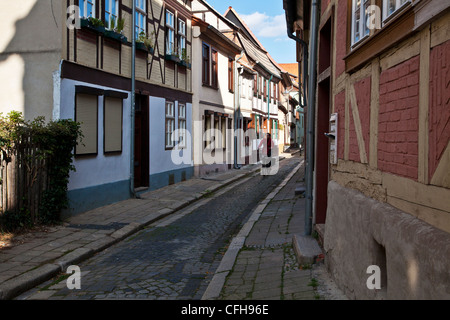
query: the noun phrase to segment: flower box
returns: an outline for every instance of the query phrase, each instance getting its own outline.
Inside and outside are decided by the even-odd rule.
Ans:
[[[127,43],[127,38],[123,35],[114,31],[110,30],[106,30],[104,34],[105,37],[118,41],[123,43]]]
[[[165,54],[165,59],[171,61],[175,61],[173,62],[179,63],[181,61],[179,57],[177,55],[173,54]]]
[[[178,63],[178,65],[185,67],[190,69],[191,67],[191,63],[188,62],[183,60],[180,60]]]
[[[82,29],[85,29],[90,30],[94,32],[102,34],[105,33],[105,27],[103,26],[97,25],[93,25],[90,19],[80,19],[80,25]]]

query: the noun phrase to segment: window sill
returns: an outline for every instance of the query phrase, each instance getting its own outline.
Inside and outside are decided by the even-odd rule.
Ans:
[[[180,58],[176,55],[169,54],[165,54],[165,55],[164,59],[168,61],[172,61],[176,63],[180,63],[181,62]]]
[[[375,31],[375,33],[359,41],[343,59],[345,62],[345,71],[351,74],[375,57],[381,54],[407,37],[413,32],[415,15],[412,7],[408,7],[402,12],[398,14],[394,17],[380,29]]]
[[[80,20],[80,25],[82,29],[89,30],[99,34],[104,34],[106,30],[105,27],[101,26],[94,26],[89,19],[83,18],[81,19]]]
[[[104,35],[105,38],[108,38],[122,43],[126,43],[128,42],[127,37],[121,34],[111,30],[105,30]]]
[[[152,54],[154,53],[154,49],[151,47],[147,47],[144,43],[140,42],[136,42],[136,50],[138,50],[146,52]]]
[[[220,89],[217,87],[211,86],[213,85],[203,83],[202,86],[205,87],[216,90]]]

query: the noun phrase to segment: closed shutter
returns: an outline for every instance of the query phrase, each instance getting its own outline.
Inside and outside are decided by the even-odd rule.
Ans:
[[[105,97],[104,116],[104,153],[115,152],[122,152],[122,126],[123,100],[119,98]]]
[[[76,147],[76,155],[97,154],[98,134],[98,95],[84,94],[80,93],[76,95],[76,105],[75,116],[77,122],[81,123],[80,127],[82,134],[82,138],[78,140],[78,144]]]

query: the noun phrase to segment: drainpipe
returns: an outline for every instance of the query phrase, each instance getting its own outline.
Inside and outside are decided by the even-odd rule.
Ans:
[[[314,159],[314,154],[315,146],[314,142],[315,124],[315,109],[316,103],[315,99],[316,95],[316,67],[318,40],[318,0],[313,0],[311,10],[311,28],[309,60],[310,66],[310,70],[308,82],[309,87],[308,98],[308,102],[309,110],[307,110],[307,140],[306,144],[309,149],[307,156],[307,162],[306,179],[307,187],[306,194],[305,217],[305,235],[311,235],[312,231],[313,209],[313,181]]]
[[[134,161],[135,163],[134,154],[134,147],[135,141],[134,137],[135,125],[135,55],[136,51],[135,49],[136,45],[135,38],[136,40],[135,28],[136,20],[135,22],[136,10],[136,6],[133,0],[132,17],[132,61],[131,84],[131,112],[130,117],[131,121],[130,126],[130,141],[131,139],[130,148],[130,193],[133,198],[137,197],[134,187]]]
[[[268,114],[268,118],[267,123],[268,129],[267,127],[267,132],[272,134],[272,132],[270,132],[270,84],[273,78],[273,74],[271,74],[271,76],[268,82],[267,87],[267,96]]]
[[[308,73],[308,47],[307,43],[303,40],[295,36],[288,30],[287,34],[289,38],[290,38],[294,40],[299,43],[302,47],[302,51],[303,55],[302,61],[303,65],[302,82],[303,99],[298,99],[304,101],[299,101],[299,103],[302,107],[306,107],[306,95],[307,89],[306,76]],[[301,73],[299,69],[299,74]],[[300,65],[299,68],[300,70]]]
[[[236,135],[238,127],[238,122],[240,119],[240,100],[239,87],[240,89],[239,80],[239,74],[238,70],[237,65],[239,61],[243,56],[244,55],[244,51],[242,51],[240,56],[235,59],[234,69],[235,77],[234,85],[235,85],[235,99],[234,122],[234,135],[233,133],[234,139],[234,169],[240,169],[241,167],[237,162],[238,150],[240,149],[238,145],[238,138]]]
[[[288,28],[288,37],[296,41],[302,45],[303,57],[303,92],[307,97],[307,103],[303,107],[310,106],[307,108],[306,139],[306,146],[308,150],[305,149],[306,155],[306,164],[305,175],[306,189],[305,220],[305,235],[311,235],[312,231],[313,203],[313,181],[314,159],[314,143],[315,121],[315,103],[316,81],[316,69],[317,49],[318,27],[317,23],[318,7],[318,0],[313,0],[311,6],[311,28],[310,43],[309,62],[307,55],[308,48],[306,42],[292,34]],[[306,74],[308,73],[308,83],[306,83]],[[310,72],[308,72],[308,62],[309,64],[309,68]]]

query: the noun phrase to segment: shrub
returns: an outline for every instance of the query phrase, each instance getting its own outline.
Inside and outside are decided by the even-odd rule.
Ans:
[[[81,135],[80,124],[69,119],[56,120],[46,123],[44,117],[38,117],[31,121],[25,121],[21,113],[12,111],[5,118],[0,113],[0,147],[2,155],[1,165],[8,170],[18,170],[18,173],[12,176],[17,177],[15,182],[16,190],[5,193],[20,198],[10,202],[15,204],[13,208],[7,208],[0,220],[0,226],[9,229],[28,226],[36,224],[49,224],[59,221],[61,209],[67,208],[67,187],[69,179],[70,171],[75,169],[72,163],[73,159],[73,151],[78,139]],[[14,157],[16,161],[14,166],[8,165]],[[37,199],[38,206],[33,203],[30,199]],[[6,184],[1,188],[9,188]],[[3,208],[7,207],[3,203]]]

